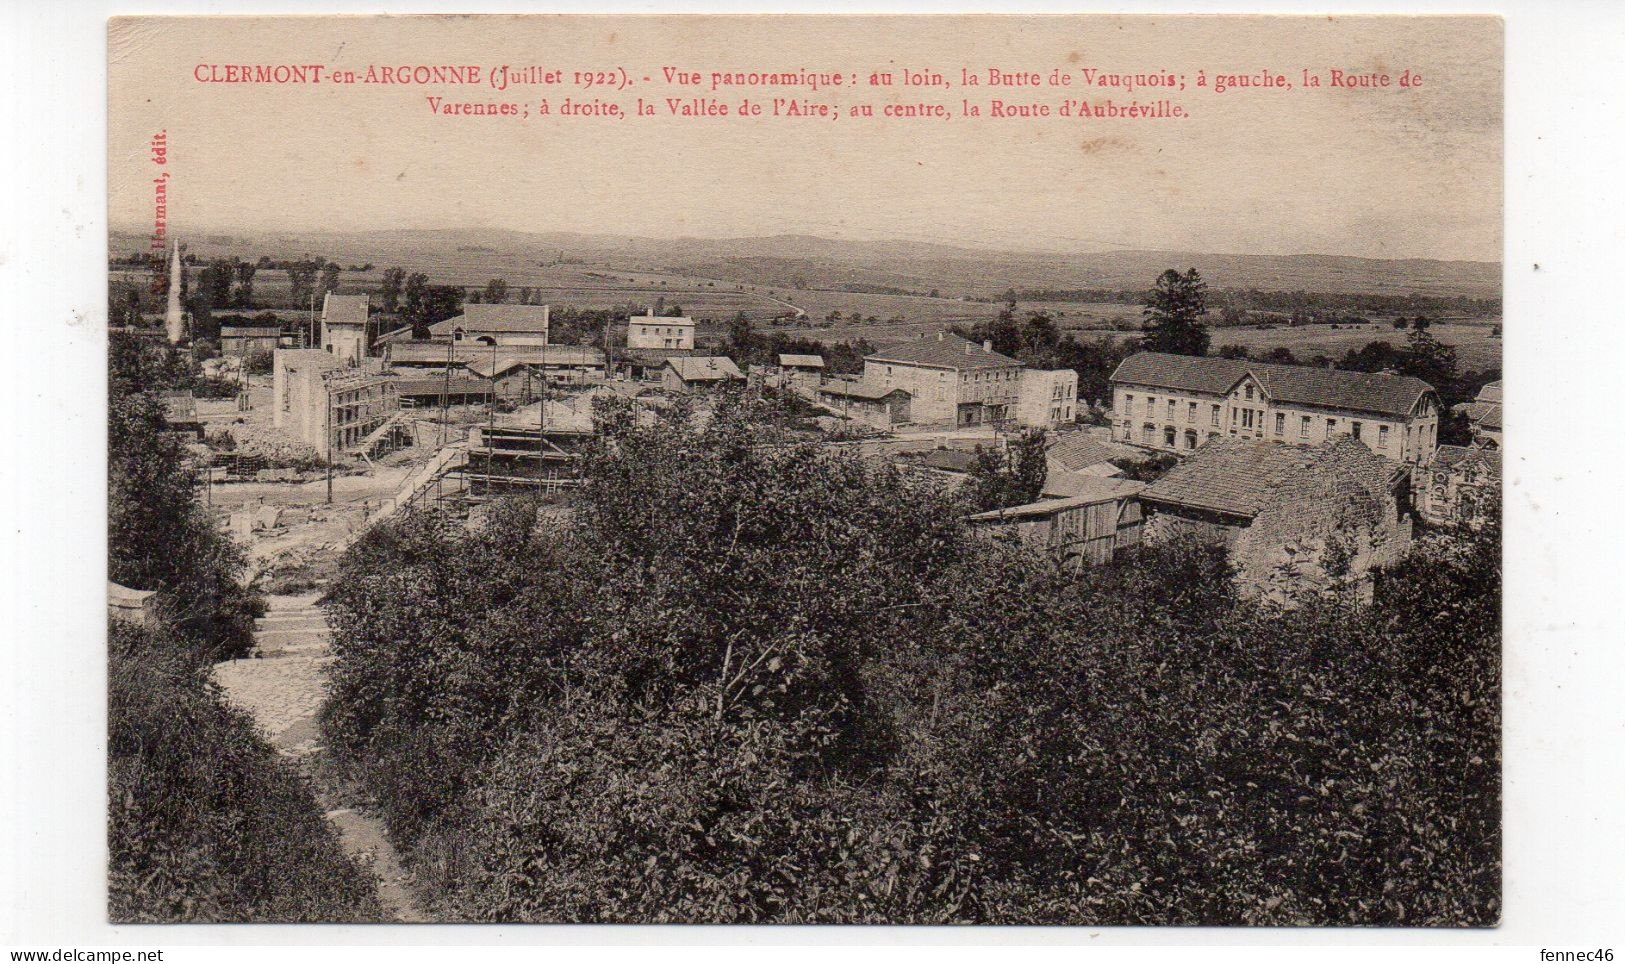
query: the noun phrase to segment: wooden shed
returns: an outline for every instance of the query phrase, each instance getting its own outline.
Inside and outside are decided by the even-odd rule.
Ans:
[[[974,530],[991,537],[1014,537],[1029,548],[1049,554],[1061,565],[1071,567],[1109,562],[1118,550],[1138,545],[1141,539],[1142,515],[1137,496],[1145,483],[1109,478],[1093,479],[1089,491],[1067,498],[1046,500],[977,514],[968,520]]]

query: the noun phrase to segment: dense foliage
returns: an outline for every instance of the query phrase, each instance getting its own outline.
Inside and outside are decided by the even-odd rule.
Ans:
[[[346,858],[302,776],[259,736],[250,718],[225,704],[187,642],[166,631],[148,631],[123,622],[112,623],[109,647],[109,917],[118,922],[360,921],[378,918],[371,876]]]
[[[239,583],[245,563],[242,552],[216,525],[197,499],[198,475],[187,463],[182,443],[167,430],[160,390],[174,383],[176,369],[185,370],[185,358],[171,348],[144,342],[136,337],[115,333],[110,340],[109,431],[109,579],[132,589],[157,591],[167,619],[209,661],[244,654],[251,642],[252,620],[261,612],[259,599]]]
[[[1206,354],[1210,343],[1210,335],[1203,319],[1207,309],[1206,285],[1194,267],[1182,274],[1170,268],[1159,276],[1152,291],[1144,299],[1143,343],[1146,350],[1167,353],[1201,356]]]
[[[501,505],[478,530],[426,513],[375,529],[348,554],[330,593],[337,656],[323,729],[345,765],[377,795],[390,829],[447,917],[515,921],[1490,924],[1499,916],[1499,543],[1494,531],[1433,536],[1367,603],[1332,594],[1286,612],[1238,599],[1221,551],[1183,543],[1147,549],[1078,576],[1001,541],[973,541],[957,521],[967,506],[841,451],[765,444],[746,399],[697,423],[678,407],[658,426],[638,426],[628,411],[603,411],[605,434],[586,461],[587,486],[569,522],[519,501]]]

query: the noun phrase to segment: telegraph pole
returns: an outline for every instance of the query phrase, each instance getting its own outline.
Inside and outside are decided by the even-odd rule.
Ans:
[[[330,379],[324,375],[323,381],[326,393],[326,503],[330,505],[333,501],[333,446],[332,385]]]

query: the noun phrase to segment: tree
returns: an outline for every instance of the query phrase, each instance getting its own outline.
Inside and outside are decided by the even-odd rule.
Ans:
[[[975,511],[986,511],[1034,502],[1040,498],[1047,476],[1046,437],[1042,429],[1023,433],[1007,445],[1002,452],[991,449],[979,450],[966,482],[966,488]]]
[[[1144,344],[1145,350],[1197,356],[1205,355],[1211,338],[1202,318],[1206,310],[1206,286],[1196,269],[1192,268],[1182,275],[1173,269],[1163,271],[1144,303],[1143,317]]]
[[[253,287],[257,266],[253,262],[239,261],[234,264],[237,287],[233,300],[233,305],[238,308],[249,309],[253,308]]]
[[[323,265],[321,272],[321,284],[318,293],[318,297],[337,292],[340,282],[341,266],[334,261]]]
[[[382,276],[380,290],[381,310],[386,313],[395,313],[399,308],[406,273],[404,268],[394,267],[385,270]]]
[[[1237,344],[1227,344],[1220,347],[1218,354],[1221,358],[1242,360],[1246,360],[1250,357],[1250,353],[1247,347]]]
[[[501,304],[506,302],[508,293],[508,286],[505,280],[498,278],[490,279],[484,291],[484,302],[490,304]]]
[[[243,654],[252,643],[253,620],[263,609],[258,597],[237,582],[245,565],[244,555],[205,512],[197,497],[198,475],[177,440],[166,428],[159,387],[177,383],[177,370],[187,363],[171,347],[146,346],[132,336],[114,332],[109,342],[109,579],[133,589],[156,590],[171,622],[210,662]]]

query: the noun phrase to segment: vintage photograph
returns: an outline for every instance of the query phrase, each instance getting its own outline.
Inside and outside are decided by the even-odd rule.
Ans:
[[[1502,920],[1502,339],[1503,23],[1498,17],[862,16],[119,17],[108,23],[107,918],[114,923],[775,924],[1494,927]]]

